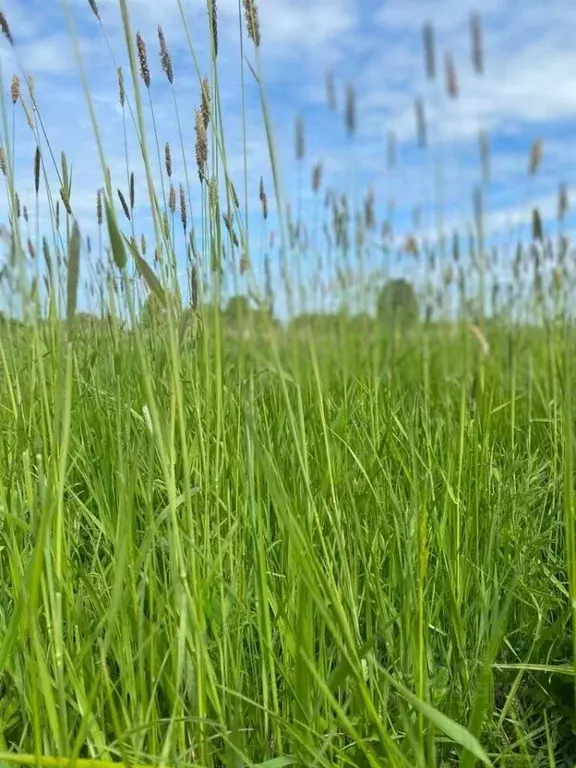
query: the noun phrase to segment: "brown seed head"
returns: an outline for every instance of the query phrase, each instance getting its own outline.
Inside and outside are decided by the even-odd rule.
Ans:
[[[39,192],[40,173],[41,156],[39,147],[37,147],[35,152],[34,163],[34,176],[35,190],[37,196]]]
[[[322,170],[322,166],[321,162],[317,162],[314,166],[312,176],[312,189],[315,194],[317,194],[320,188],[321,184]]]
[[[212,41],[214,57],[215,59],[218,55],[218,32],[217,9],[217,4],[216,0],[209,0],[208,4],[209,20],[211,30],[212,34]]]
[[[0,11],[0,30],[12,45],[14,45],[14,40],[12,36],[11,31],[8,24],[4,13]]]
[[[172,174],[172,169],[171,150],[168,141],[165,146],[165,167],[168,178],[171,178]]]
[[[100,17],[99,12],[97,5],[96,0],[88,0],[88,2],[92,11],[96,18],[100,21]]]
[[[434,29],[432,23],[429,22],[424,24],[423,31],[423,43],[425,59],[425,67],[427,79],[431,81],[435,79],[436,71],[435,50]]]
[[[531,149],[530,154],[528,171],[530,175],[535,175],[539,168],[542,160],[543,152],[543,141],[540,137],[533,142]]]
[[[97,193],[96,208],[98,225],[101,226],[103,221],[103,211],[102,194],[102,190],[98,189]]]
[[[135,181],[134,174],[135,173],[131,172],[130,177],[129,193],[130,199],[130,209],[133,210],[135,202]]]
[[[255,0],[242,0],[245,13],[246,25],[248,37],[253,41],[256,47],[259,47],[260,43],[260,31],[257,6]]]
[[[28,75],[30,76],[27,76],[27,83],[28,91],[32,102],[34,105],[35,99],[35,93],[34,80],[32,75]]]
[[[304,159],[305,153],[304,123],[302,117],[297,117],[295,125],[295,155],[297,160],[300,161]]]
[[[417,134],[418,144],[421,149],[425,149],[427,145],[427,133],[424,103],[421,97],[417,97],[415,101],[415,110]]]
[[[195,116],[196,146],[196,158],[200,182],[206,177],[206,169],[208,152],[206,128],[201,108],[197,108]]]
[[[185,191],[183,184],[181,183],[179,188],[180,206],[180,212],[181,222],[185,233],[187,229],[187,211]]]
[[[268,211],[267,196],[265,191],[264,186],[263,178],[261,176],[259,194],[260,203],[261,201],[262,212],[264,220],[267,220],[268,215]]]
[[[125,99],[125,90],[123,74],[122,68],[118,66],[117,71],[117,76],[119,92],[119,98],[121,106],[124,107]]]
[[[211,106],[210,89],[208,80],[205,76],[202,81],[201,88],[201,109],[204,122],[205,129],[207,129],[209,124],[210,116],[210,104]]]
[[[448,96],[453,99],[458,98],[458,84],[456,70],[453,58],[450,53],[446,53],[445,58],[446,80],[446,85]]]
[[[351,136],[356,132],[356,99],[354,85],[348,84],[346,91],[346,100],[345,121],[348,134]]]
[[[119,188],[117,192],[119,199],[123,209],[125,215],[128,220],[130,221],[131,217],[129,208],[123,194]]]
[[[161,26],[158,26],[158,35],[160,51],[161,66],[170,84],[173,84],[173,70],[171,58],[167,46],[164,34]]]
[[[558,220],[563,221],[569,209],[569,205],[567,185],[565,183],[561,183],[559,187],[558,194]]]
[[[18,75],[14,74],[12,79],[10,93],[11,91],[11,95],[12,103],[15,104],[18,100],[20,93],[20,81]]]
[[[140,67],[141,76],[147,89],[149,89],[151,80],[150,77],[150,72],[148,64],[146,48],[145,43],[139,31],[136,36],[136,43],[137,51]]]
[[[482,28],[480,16],[476,13],[473,13],[470,18],[471,48],[473,68],[478,76],[482,75],[484,71],[484,58],[482,34]]]
[[[173,184],[170,184],[169,195],[168,206],[173,215],[175,213],[176,205],[176,193]]]

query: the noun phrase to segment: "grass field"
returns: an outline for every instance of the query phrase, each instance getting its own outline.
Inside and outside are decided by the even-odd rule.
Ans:
[[[203,199],[202,237],[187,237],[189,296],[176,278],[179,267],[174,227],[166,226],[180,201],[176,189],[164,199],[150,159],[165,152],[157,135],[144,134],[146,69],[125,0],[119,0],[132,63],[122,103],[130,106],[147,176],[158,263],[152,263],[131,220],[130,194],[120,203],[102,157],[103,189],[97,181],[100,270],[90,277],[103,317],[77,313],[86,244],[76,218],[64,154],[58,168],[62,188],[52,190],[52,231],[27,243],[11,161],[11,104],[3,106],[2,157],[12,223],[3,288],[16,310],[0,327],[0,757],[2,765],[89,766],[133,765],[208,766],[573,766],[576,754],[574,617],[576,610],[574,434],[576,335],[566,312],[550,315],[549,306],[561,307],[559,290],[544,303],[537,286],[527,299],[544,318],[535,325],[514,322],[511,315],[435,320],[392,328],[367,317],[358,324],[344,314],[325,318],[323,327],[272,323],[264,295],[261,312],[233,318],[220,310],[221,250],[239,240],[242,271],[250,272],[250,244],[227,177],[215,68],[199,93],[196,158],[190,158],[190,182]],[[244,34],[259,71],[257,7],[244,1]],[[42,188],[49,147],[37,113],[36,194]],[[289,220],[279,258],[287,258],[297,237]],[[545,245],[536,215],[532,250]],[[14,99],[34,104],[32,88]],[[10,42],[9,19],[1,18],[3,32]],[[551,260],[563,250],[551,243]]]

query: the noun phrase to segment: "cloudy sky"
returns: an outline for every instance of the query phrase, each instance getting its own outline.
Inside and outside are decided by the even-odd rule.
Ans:
[[[472,191],[481,178],[478,132],[490,136],[490,178],[484,187],[487,226],[494,233],[515,237],[530,220],[530,209],[536,204],[552,228],[560,181],[571,185],[576,169],[572,147],[576,113],[576,49],[573,44],[576,6],[566,0],[524,0],[521,14],[506,0],[260,0],[261,70],[271,114],[283,196],[306,219],[314,246],[305,266],[311,275],[321,250],[325,189],[331,188],[359,202],[372,186],[378,224],[394,210],[394,228],[399,239],[415,228],[413,209],[419,209],[418,234],[433,236],[440,199],[446,231],[472,220]],[[1,40],[0,57],[9,137],[2,128],[2,146],[13,142],[17,191],[30,213],[31,237],[51,232],[47,192],[41,188],[36,228],[33,164],[37,140],[19,103],[13,111],[9,89],[13,74],[33,75],[44,167],[53,195],[57,196],[58,184],[50,150],[57,162],[64,150],[73,173],[72,206],[83,233],[96,238],[95,199],[103,177],[73,43],[77,39],[113,184],[128,196],[127,167],[136,173],[135,232],[150,234],[151,226],[145,180],[129,111],[123,114],[118,97],[116,66],[122,66],[129,81],[129,70],[118,0],[97,0],[101,24],[96,19],[87,0],[2,0],[1,5],[16,45]],[[151,75],[152,119],[147,92],[142,91],[149,149],[158,190],[162,187],[154,133],[162,150],[167,141],[173,148],[174,181],[186,183],[186,165],[194,220],[200,230],[201,200],[194,159],[194,112],[199,103],[199,84],[194,56],[201,74],[210,76],[210,39],[205,0],[147,0],[128,0],[133,35],[140,32],[147,46]],[[261,281],[263,255],[276,221],[269,155],[256,82],[249,69],[241,66],[238,0],[218,0],[219,55],[218,76],[229,173],[244,206],[244,125],[251,254],[255,275]],[[480,78],[471,64],[470,13],[479,12],[483,25],[484,73]],[[426,78],[421,32],[425,21],[434,23],[437,77],[432,83]],[[160,68],[157,29],[161,23],[172,57],[175,84],[172,90]],[[419,149],[414,114],[414,97],[421,97],[426,109],[428,150]],[[356,133],[348,136],[344,119],[346,87],[355,88],[357,106]],[[529,148],[539,136],[544,139],[542,164],[535,178],[527,175]],[[445,54],[453,56],[458,82],[458,98],[450,99],[445,92]],[[305,156],[301,163],[295,162],[294,125],[298,115],[304,120]],[[271,216],[263,229],[258,193],[261,176],[268,193]],[[315,198],[310,185],[314,163],[322,162],[322,192]],[[335,75],[336,113],[327,104],[326,73]],[[388,142],[391,131],[397,139],[396,164],[388,167]],[[243,32],[245,59],[255,65],[254,48]],[[0,195],[0,222],[8,224],[7,202]],[[186,161],[183,156],[174,103],[178,110]],[[405,269],[403,260],[391,264],[397,271]],[[128,104],[135,105],[128,82]],[[31,102],[23,85],[24,102]],[[274,280],[280,279],[274,262]]]

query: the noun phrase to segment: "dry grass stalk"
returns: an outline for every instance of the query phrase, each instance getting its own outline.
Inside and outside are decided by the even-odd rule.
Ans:
[[[171,149],[168,141],[165,146],[165,167],[168,178],[171,178],[172,174],[172,168]]]
[[[136,36],[136,44],[141,76],[147,89],[149,89],[151,81],[146,49],[145,43],[139,31]]]
[[[295,156],[298,161],[303,161],[305,154],[305,147],[304,126],[304,122],[301,116],[296,118],[295,127]]]
[[[345,121],[347,132],[351,136],[356,132],[356,98],[354,86],[349,84],[346,90],[346,98]]]
[[[98,21],[102,20],[100,19],[99,10],[96,1],[97,0],[88,0],[88,2],[93,13],[98,20]]]
[[[41,155],[39,147],[36,147],[34,161],[34,176],[35,192],[37,196],[39,192],[40,173],[41,159]]]
[[[208,151],[206,128],[201,108],[196,109],[195,118],[196,144],[195,148],[199,178],[201,182],[206,176],[206,171]]]
[[[490,348],[489,344],[481,330],[479,326],[475,324],[470,324],[468,327],[469,332],[474,336],[479,345],[483,355],[487,357],[490,353]]]
[[[473,13],[470,18],[471,47],[472,51],[472,61],[474,69],[477,75],[481,76],[484,72],[484,56],[482,34],[482,28],[480,16],[476,13]]]
[[[321,184],[322,170],[322,166],[321,162],[317,162],[314,166],[312,176],[312,189],[315,194],[317,194],[320,188]]]
[[[246,24],[248,37],[253,41],[256,47],[259,47],[260,43],[260,30],[257,6],[255,0],[242,0],[245,13]]]
[[[421,149],[425,149],[427,146],[427,134],[425,112],[423,99],[421,97],[417,97],[415,101],[415,111],[417,135],[418,144]]]
[[[11,45],[14,45],[14,40],[9,26],[4,13],[0,11],[0,29]]]
[[[162,30],[161,26],[158,26],[158,35],[160,51],[161,66],[170,84],[172,85],[174,77],[171,57],[168,50],[163,30]]]
[[[453,57],[450,53],[446,53],[445,58],[446,82],[447,95],[452,99],[456,99],[458,96],[458,83],[456,70]]]
[[[423,43],[425,59],[425,69],[427,78],[431,81],[435,79],[436,72],[434,29],[432,23],[429,22],[424,24],[423,29]]]
[[[542,160],[543,152],[543,141],[540,137],[534,141],[531,147],[529,160],[528,171],[530,175],[535,175],[539,168]]]
[[[260,203],[261,201],[262,212],[264,220],[267,220],[268,215],[268,211],[267,196],[265,191],[264,186],[263,178],[261,176],[260,182],[259,195]]]
[[[11,93],[11,99],[14,106],[18,100],[20,93],[20,81],[18,75],[14,74],[12,78],[10,91]]]
[[[125,90],[123,74],[122,68],[118,66],[117,71],[117,76],[119,92],[119,100],[122,107],[124,107],[125,101]]]
[[[181,183],[179,188],[180,208],[180,213],[181,221],[185,234],[187,229],[187,211],[185,191],[183,184]]]
[[[207,129],[210,121],[211,103],[210,87],[208,79],[204,76],[201,86],[201,108],[205,129]]]

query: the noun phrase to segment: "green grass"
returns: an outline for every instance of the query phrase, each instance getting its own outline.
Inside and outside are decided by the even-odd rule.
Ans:
[[[243,336],[219,311],[219,248],[227,236],[206,182],[202,184],[204,237],[197,263],[209,278],[212,304],[195,301],[185,314],[179,297],[174,236],[162,219],[145,141],[142,146],[157,240],[166,257],[156,272],[121,234],[110,183],[100,233],[112,248],[110,269],[123,281],[123,293],[104,281],[99,286],[109,321],[88,323],[76,314],[79,234],[71,214],[52,234],[68,254],[65,289],[54,279],[43,320],[14,215],[14,278],[27,322],[2,324],[0,351],[0,763],[109,768],[110,764],[228,766],[568,766],[576,755],[574,609],[576,597],[573,473],[574,330],[567,321],[528,328],[503,320],[483,326],[491,348],[486,356],[464,322],[420,325],[391,334],[369,321],[357,326],[340,316],[321,333],[269,324]],[[223,125],[214,106],[213,166],[226,178]],[[150,290],[158,303],[145,324],[138,321],[139,288]],[[141,86],[133,59],[135,129],[143,136]],[[127,42],[133,40],[127,8],[121,1]],[[244,239],[247,222],[235,211],[236,232]],[[14,205],[15,182],[8,166],[7,192]],[[133,263],[142,277],[137,292],[129,270]],[[12,131],[3,130],[2,144],[9,148]],[[115,320],[119,312],[131,322],[124,328]]]

